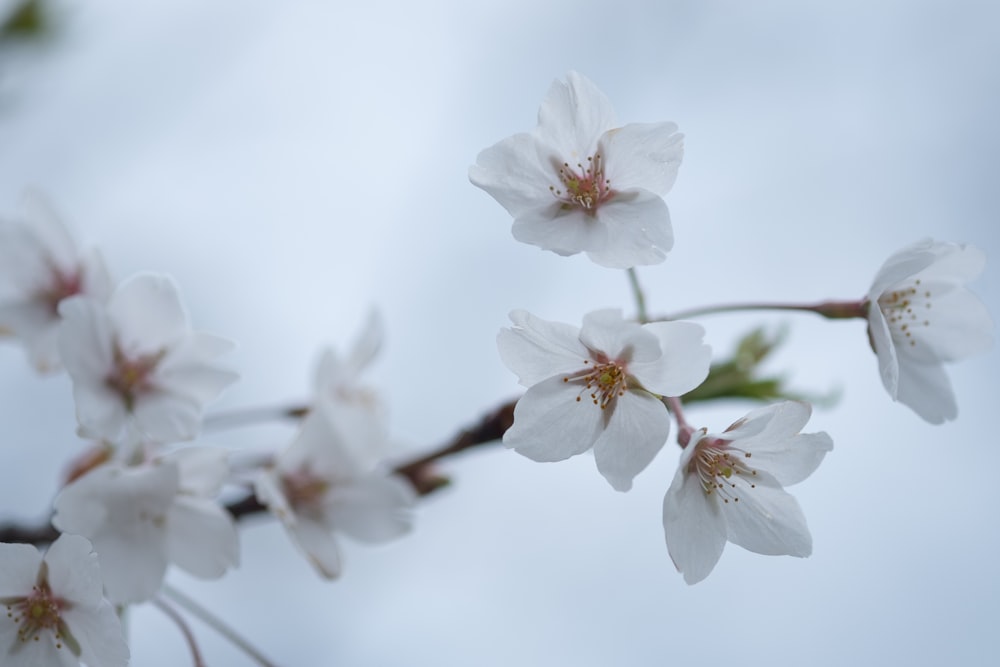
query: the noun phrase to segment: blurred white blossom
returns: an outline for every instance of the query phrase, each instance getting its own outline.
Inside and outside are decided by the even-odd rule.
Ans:
[[[951,385],[942,364],[985,352],[992,344],[993,323],[985,305],[964,286],[981,273],[985,265],[985,254],[974,246],[925,239],[900,250],[888,259],[877,274],[867,296],[870,340],[877,355],[883,384],[893,399],[905,404],[931,424],[957,418],[957,406]]]
[[[92,541],[99,556],[108,596],[114,603],[133,603],[149,600],[160,590],[168,564],[174,564],[196,577],[211,579],[220,577],[239,562],[238,536],[231,516],[214,498],[229,474],[225,452],[216,448],[198,447],[179,450],[161,459],[137,466],[127,466],[114,462],[96,468],[63,489],[55,500],[55,513],[52,522],[57,529],[86,536]]]
[[[720,558],[727,541],[759,554],[806,557],[812,552],[812,541],[805,519],[797,502],[783,487],[796,484],[813,473],[833,444],[827,433],[800,434],[811,413],[810,405],[800,402],[788,401],[754,410],[719,435],[710,435],[703,429],[695,433],[682,454],[675,477],[664,498],[663,521],[666,542],[670,556],[688,584],[698,583],[710,573]]]
[[[609,99],[590,81],[576,72],[569,72],[566,83],[555,80],[541,106],[534,132],[516,134],[481,152],[469,173],[471,182],[493,196],[514,218],[512,230],[515,239],[567,256],[585,251],[595,263],[616,269],[663,262],[674,241],[668,208],[662,198],[673,186],[683,154],[683,139],[674,123],[632,123],[619,128]]]
[[[29,190],[23,198],[21,218],[12,220],[0,220],[0,330],[18,337],[27,349],[30,360],[39,371],[51,371],[60,367],[56,331],[61,319],[57,307],[66,298],[80,294],[102,301],[106,300],[112,289],[110,277],[98,252],[80,253],[71,237],[54,212],[38,193]]]
[[[364,542],[384,542],[408,532],[411,526],[410,510],[415,500],[414,492],[404,479],[372,467],[366,457],[357,457],[358,446],[351,440],[359,435],[350,431],[352,422],[337,425],[318,408],[305,417],[300,431],[289,447],[279,454],[273,466],[261,472],[256,481],[256,495],[282,522],[287,532],[322,577],[336,578],[341,570],[341,557],[334,533],[339,532]]]
[[[90,667],[124,667],[129,661],[129,650],[123,636],[121,625],[113,607],[103,596],[101,575],[97,557],[87,539],[77,535],[62,535],[52,543],[43,558],[35,546],[24,544],[0,544],[0,601],[8,612],[0,616],[0,662],[6,667],[74,667],[83,662]]]
[[[623,319],[620,309],[594,311],[584,317],[582,328],[540,319],[520,309],[510,313],[513,328],[500,330],[498,346],[502,360],[528,390],[516,404],[513,426],[504,434],[503,444],[536,461],[560,461],[593,448],[598,469],[617,491],[630,490],[633,478],[648,465],[665,443],[670,431],[670,416],[660,397],[678,396],[697,387],[708,375],[711,351],[703,342],[704,328],[689,322],[661,322],[642,325]]]
[[[234,347],[231,342],[213,335],[192,331],[175,283],[167,275],[139,274],[123,282],[105,303],[85,297],[70,298],[61,304],[60,311],[64,319],[59,330],[59,346],[64,364],[72,379],[80,436],[118,443],[168,443],[193,439],[200,429],[203,407],[237,378],[236,373],[215,366],[214,359]]]

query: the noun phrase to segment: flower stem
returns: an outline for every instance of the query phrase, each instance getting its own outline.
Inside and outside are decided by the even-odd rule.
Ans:
[[[676,419],[678,426],[677,442],[682,449],[687,447],[695,430],[685,419],[681,401],[679,397],[665,397],[665,401]]]
[[[163,593],[175,603],[200,620],[231,642],[234,646],[241,650],[261,667],[277,667],[264,656],[244,638],[238,634],[221,620],[192,599],[171,586],[164,584]]]
[[[652,319],[651,321],[668,321],[691,318],[720,313],[733,312],[767,310],[779,310],[813,312],[829,319],[867,318],[868,304],[867,300],[860,301],[828,301],[812,304],[761,303],[725,304],[691,309]]]
[[[267,421],[281,421],[291,419],[300,419],[308,413],[310,408],[304,404],[299,406],[243,408],[206,415],[203,421],[203,427],[207,430],[218,430],[248,426]]]
[[[650,321],[647,314],[644,293],[638,281],[637,273],[634,267],[627,268],[627,273],[634,298],[636,303],[639,324],[643,324]]]
[[[162,599],[158,597],[153,599],[153,604],[171,620],[177,625],[186,640],[191,651],[193,663],[194,667],[206,667],[199,650],[194,636],[188,625],[180,614]]]

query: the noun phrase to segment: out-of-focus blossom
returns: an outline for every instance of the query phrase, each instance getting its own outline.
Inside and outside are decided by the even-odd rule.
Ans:
[[[32,544],[0,544],[0,603],[6,607],[6,614],[0,615],[0,662],[6,667],[76,667],[83,661],[90,667],[125,667],[130,655],[119,620],[110,602],[103,597],[101,575],[97,558],[88,539],[77,535],[61,535],[49,548],[43,557]]]
[[[974,246],[925,239],[903,249],[891,256],[878,272],[867,296],[869,336],[877,356],[883,384],[892,398],[905,404],[931,424],[957,418],[957,406],[951,385],[942,364],[984,352],[992,345],[993,323],[985,305],[964,286],[981,274],[985,264],[985,255]]]
[[[65,299],[78,294],[86,295],[100,302],[106,300],[111,291],[111,281],[100,255],[95,251],[81,254],[65,228],[41,196],[29,191],[24,197],[21,218],[13,220],[0,220],[0,333],[16,336],[26,347],[30,360],[39,371],[51,371],[60,367],[56,332],[60,321],[58,306]]]
[[[593,448],[598,469],[616,490],[625,491],[631,488],[633,478],[649,464],[665,443],[670,431],[670,416],[660,397],[680,395],[698,386],[708,375],[711,351],[703,342],[704,328],[689,322],[661,322],[642,325],[624,320],[620,310],[608,309],[587,314],[580,329],[570,325],[542,320],[520,309],[509,314],[514,326],[499,333],[498,346],[501,358],[528,390],[515,407],[513,426],[503,435],[505,445],[536,461],[560,461]]]
[[[812,411],[808,404],[790,401],[752,411],[721,434],[709,436],[705,429],[696,432],[683,452],[676,475],[664,498],[663,521],[666,542],[670,556],[688,584],[694,584],[705,578],[717,564],[727,540],[759,554],[807,557],[812,551],[812,541],[805,519],[797,502],[783,487],[796,484],[813,473],[833,444],[827,433],[800,434]]]
[[[412,523],[410,510],[414,502],[414,493],[404,479],[373,468],[367,460],[358,461],[349,422],[339,427],[326,415],[314,410],[303,421],[300,432],[288,448],[277,457],[274,466],[262,472],[256,480],[256,496],[281,520],[287,532],[322,577],[336,578],[341,570],[341,559],[335,533],[342,533],[361,541],[374,543],[386,541],[408,532]]]
[[[662,262],[674,243],[668,208],[662,198],[674,184],[683,154],[683,139],[674,123],[632,123],[619,128],[609,99],[590,81],[576,72],[569,72],[566,83],[555,80],[541,106],[535,131],[514,135],[481,152],[469,173],[471,182],[493,196],[514,218],[512,230],[515,239],[567,256],[585,251],[594,262],[612,268],[625,268]]]
[[[59,346],[63,362],[72,379],[80,436],[118,443],[167,443],[193,439],[199,430],[204,406],[237,378],[236,373],[215,366],[215,358],[234,347],[231,342],[213,335],[192,331],[175,284],[168,276],[141,274],[124,281],[105,304],[95,299],[76,297],[64,301],[59,308],[64,319],[59,330]]]
[[[219,578],[239,561],[238,537],[231,515],[214,500],[228,473],[225,451],[199,447],[180,450],[162,459],[136,466],[111,463],[96,468],[63,489],[56,499],[53,525],[61,531],[84,535],[92,541],[99,556],[109,599],[116,603],[135,603],[150,599],[160,590],[168,564],[174,564],[193,575],[205,579]]]

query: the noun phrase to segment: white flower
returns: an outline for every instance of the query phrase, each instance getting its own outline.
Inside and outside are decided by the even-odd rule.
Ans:
[[[129,661],[129,652],[119,620],[111,604],[103,598],[101,576],[96,555],[86,538],[75,535],[62,535],[51,545],[43,558],[35,546],[24,544],[0,544],[0,601],[8,612],[0,616],[0,662],[6,667],[72,667],[84,662],[90,667],[124,667]]]
[[[993,325],[986,306],[964,286],[981,273],[985,264],[985,255],[976,247],[926,239],[905,248],[891,256],[878,272],[867,296],[870,340],[877,355],[883,384],[892,398],[906,404],[930,424],[956,419],[957,406],[950,382],[942,364],[986,351],[991,346]]]
[[[197,577],[211,579],[220,577],[239,560],[238,536],[231,516],[213,499],[228,474],[225,452],[211,448],[187,448],[148,464],[127,467],[115,462],[100,466],[64,488],[56,498],[53,524],[58,530],[84,535],[92,541],[99,556],[108,596],[115,603],[141,602],[152,598],[160,590],[169,562]]]
[[[81,256],[69,234],[43,199],[37,193],[27,192],[23,201],[23,215],[20,220],[0,221],[0,332],[6,332],[19,338],[26,347],[31,361],[39,371],[49,371],[60,367],[56,332],[60,319],[57,305],[66,298],[80,293],[102,301],[111,293],[111,280],[100,256],[95,250]]]
[[[382,321],[377,312],[372,311],[359,335],[345,357],[340,357],[331,346],[324,350],[317,366],[315,381],[315,395],[318,409],[332,419],[335,427],[354,434],[347,444],[356,448],[357,456],[366,457],[374,463],[386,456],[389,441],[388,412],[385,403],[374,389],[363,384],[361,379],[365,370],[373,360],[381,347],[384,335]]]
[[[813,472],[833,445],[827,433],[799,434],[812,412],[806,403],[788,401],[755,410],[720,434],[708,435],[704,429],[696,432],[682,454],[676,475],[664,498],[663,519],[666,542],[670,557],[689,585],[705,579],[718,561],[727,540],[757,554],[804,556],[811,554],[812,544],[806,521],[796,500],[781,488],[801,482]]]
[[[64,320],[59,329],[59,344],[63,362],[71,376],[81,436],[118,443],[124,435],[125,442],[167,443],[192,439],[200,428],[203,406],[237,378],[236,374],[213,365],[213,359],[232,348],[232,343],[212,335],[191,330],[175,284],[166,276],[141,274],[124,281],[112,295],[106,305],[96,300],[79,297],[65,300],[59,308]]]
[[[662,447],[670,433],[670,416],[660,397],[680,395],[698,386],[708,375],[711,350],[702,341],[704,330],[698,325],[686,322],[661,322],[642,325],[623,320],[621,310],[600,310],[584,316],[582,330],[567,324],[545,321],[519,309],[510,313],[514,328],[501,330],[497,340],[501,359],[529,389],[515,406],[513,426],[503,435],[505,445],[536,461],[559,461],[593,448],[598,469],[616,490],[625,491],[631,488],[633,478],[646,467]]]
[[[307,557],[320,575],[326,578],[338,577],[341,569],[341,560],[334,532],[341,532],[364,542],[383,542],[406,533],[411,527],[410,509],[414,501],[414,494],[410,486],[401,478],[374,470],[364,461],[359,462],[352,453],[358,449],[350,444],[352,433],[334,427],[333,421],[315,409],[303,421],[300,432],[288,448],[278,456],[273,468],[263,471],[256,481],[256,495],[282,522],[289,535]]]
[[[683,153],[682,137],[673,123],[631,124],[618,128],[609,99],[591,82],[577,72],[569,72],[566,84],[555,80],[541,106],[535,131],[517,134],[481,152],[469,173],[471,182],[491,194],[514,218],[512,230],[515,239],[567,256],[585,251],[594,262],[607,267],[622,268],[662,262],[674,243],[668,208],[662,198],[674,184]]]

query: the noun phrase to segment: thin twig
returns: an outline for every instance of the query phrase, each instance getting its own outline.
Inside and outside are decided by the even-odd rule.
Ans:
[[[180,614],[161,598],[157,597],[152,600],[153,604],[177,625],[186,640],[191,651],[194,667],[206,667],[199,650],[194,636],[188,625]]]

